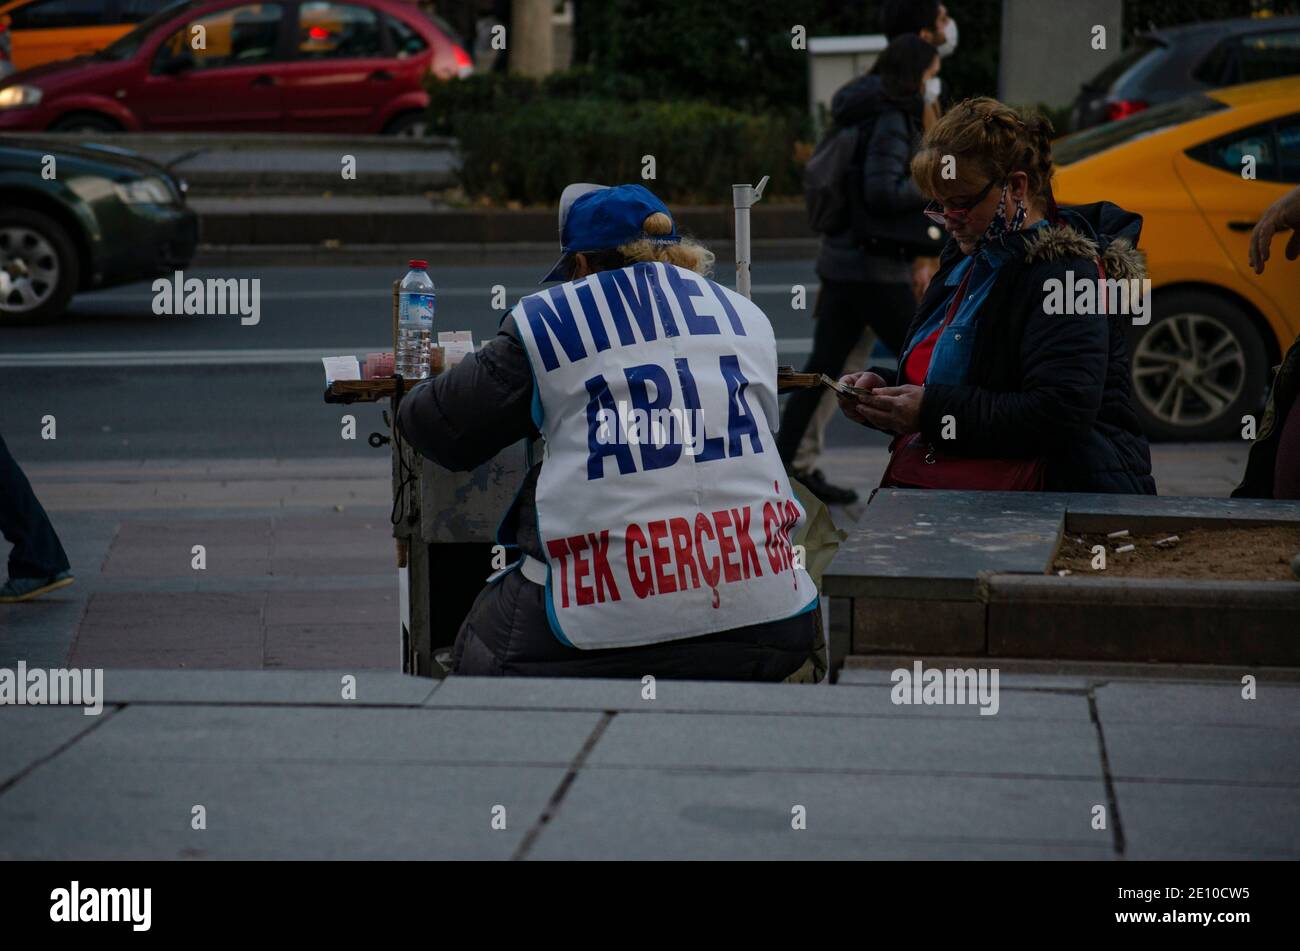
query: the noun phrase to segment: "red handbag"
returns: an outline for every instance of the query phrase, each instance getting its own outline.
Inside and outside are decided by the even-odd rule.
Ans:
[[[1041,458],[1020,459],[1004,458],[969,458],[940,453],[931,445],[927,445],[920,432],[898,437],[891,444],[891,457],[881,481],[881,488],[908,488],[998,491],[1042,491],[1045,483],[1045,464]]]

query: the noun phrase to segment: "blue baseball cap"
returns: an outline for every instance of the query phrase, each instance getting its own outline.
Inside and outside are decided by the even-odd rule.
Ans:
[[[614,249],[644,236],[641,225],[649,215],[660,212],[672,218],[667,206],[645,187],[635,184],[605,186],[588,183],[574,183],[566,187],[561,196],[559,208],[559,226],[562,254],[553,268],[539,283],[568,280],[568,258],[575,253]],[[654,240],[675,244],[681,240],[674,221],[670,234],[653,236]]]

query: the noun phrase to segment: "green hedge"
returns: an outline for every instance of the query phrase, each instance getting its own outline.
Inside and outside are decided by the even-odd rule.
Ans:
[[[529,204],[554,204],[565,185],[578,180],[611,183],[641,182],[667,202],[728,203],[733,182],[757,182],[762,175],[770,175],[772,193],[790,195],[800,191],[799,171],[792,154],[797,130],[781,116],[744,113],[701,102],[626,102],[606,97],[552,99],[536,96],[510,107],[456,114],[454,125],[462,150],[462,186],[470,195]],[[655,156],[655,180],[642,179],[644,155]]]

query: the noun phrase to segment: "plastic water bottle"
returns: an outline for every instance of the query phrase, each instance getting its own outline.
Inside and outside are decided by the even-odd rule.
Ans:
[[[430,374],[429,347],[432,337],[435,308],[435,286],[427,271],[427,260],[409,260],[409,270],[402,280],[399,290],[399,329],[395,371],[408,380],[424,379]]]

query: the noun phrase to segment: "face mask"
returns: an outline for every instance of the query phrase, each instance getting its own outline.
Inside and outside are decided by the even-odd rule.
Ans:
[[[1022,199],[1018,200],[1015,212],[1010,222],[1006,219],[1005,210],[1005,201],[1009,185],[1004,183],[1000,195],[997,210],[992,220],[978,243],[982,247],[999,240],[1006,235],[1019,231],[1022,226],[1028,210]]]
[[[940,58],[950,56],[955,50],[958,42],[958,29],[956,21],[950,17],[943,32],[944,40],[942,44],[937,47]]]
[[[924,96],[925,103],[933,103],[938,101],[942,90],[942,84],[939,76],[929,78],[925,81]]]

